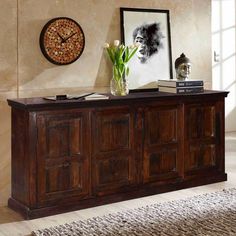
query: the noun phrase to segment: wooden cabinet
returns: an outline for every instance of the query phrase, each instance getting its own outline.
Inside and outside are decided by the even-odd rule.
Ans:
[[[35,98],[7,100],[12,109],[12,192],[8,206],[18,211],[26,218],[34,218],[93,206],[173,190],[226,180],[227,176],[224,168],[224,99],[228,92],[206,91],[200,94],[180,95],[157,92],[139,93],[130,94],[125,97],[116,97],[110,96],[109,100],[86,101],[82,99],[78,100],[51,101],[40,98]]]

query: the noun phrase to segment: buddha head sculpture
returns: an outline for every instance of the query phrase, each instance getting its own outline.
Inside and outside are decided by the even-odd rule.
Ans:
[[[181,80],[188,79],[191,71],[191,63],[190,59],[186,57],[184,53],[182,53],[179,58],[177,58],[175,62],[176,78]]]

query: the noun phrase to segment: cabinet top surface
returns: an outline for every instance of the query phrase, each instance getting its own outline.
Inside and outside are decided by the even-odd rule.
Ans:
[[[201,99],[206,101],[209,99],[217,97],[226,97],[229,92],[223,91],[206,90],[202,93],[182,94],[178,94],[162,92],[157,91],[153,92],[135,92],[131,93],[126,96],[114,96],[110,94],[106,94],[110,98],[105,100],[86,100],[83,98],[76,99],[56,100],[56,101],[45,99],[42,97],[28,98],[8,99],[8,104],[12,107],[29,110],[49,108],[69,107],[67,108],[76,107],[78,108],[83,107],[91,107],[103,105],[124,104],[131,104],[135,101],[141,101],[139,102],[151,100],[159,101],[167,99],[170,100],[174,100],[179,101],[195,99]]]

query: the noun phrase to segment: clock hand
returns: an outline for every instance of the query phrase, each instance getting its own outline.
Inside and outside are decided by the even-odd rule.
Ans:
[[[65,42],[70,38],[76,34],[76,32],[66,38],[64,39],[64,43]]]
[[[60,38],[62,43],[66,40],[57,32],[57,34]]]

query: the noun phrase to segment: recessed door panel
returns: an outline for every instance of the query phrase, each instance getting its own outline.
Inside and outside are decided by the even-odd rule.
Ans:
[[[169,178],[173,177],[177,175],[176,171],[177,167],[177,152],[174,148],[173,150],[160,150],[159,152],[153,153],[148,157],[149,161],[148,160],[148,165],[146,168],[148,169],[147,174],[149,175],[147,179],[148,180],[150,180],[152,178],[158,179],[159,178],[160,180],[165,178]]]
[[[215,107],[211,105],[212,106],[203,106],[197,105],[199,106],[195,106],[189,107],[187,113],[186,112],[188,123],[188,127],[187,125],[188,131],[188,135],[190,139],[197,139],[205,137],[214,137],[215,135],[215,124],[216,120],[215,113],[216,115],[215,108]]]
[[[99,174],[98,178],[100,179],[98,181],[100,185],[102,185],[118,183],[118,184],[123,181],[125,182],[129,182],[129,157],[125,158],[119,157],[121,158],[115,158],[108,160],[100,160],[97,166],[97,170]]]
[[[215,167],[216,163],[216,149],[215,145],[211,144],[207,145],[198,145],[194,144],[190,146],[190,156],[187,158],[186,165],[189,169],[190,170],[197,170],[205,168],[214,167]]]
[[[114,115],[99,117],[97,119],[97,133],[99,133],[99,139],[95,140],[96,146],[97,148],[97,152],[101,152],[112,151],[120,149],[125,149],[130,148],[130,133],[129,129],[130,125],[130,116],[129,114],[123,115],[117,114],[119,115]]]
[[[146,141],[151,145],[159,144],[164,143],[168,143],[177,141],[177,135],[176,131],[177,127],[177,110],[175,109],[151,109],[146,112],[145,116],[146,120],[145,127]]]

